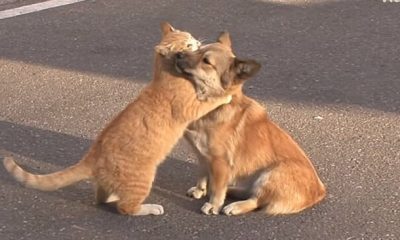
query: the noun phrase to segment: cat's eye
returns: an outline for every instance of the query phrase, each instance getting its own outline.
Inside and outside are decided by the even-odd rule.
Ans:
[[[208,64],[206,65],[211,65],[211,64],[210,60],[206,57],[204,58],[203,59],[203,63]]]

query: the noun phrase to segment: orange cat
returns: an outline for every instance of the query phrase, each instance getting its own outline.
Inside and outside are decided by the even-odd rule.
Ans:
[[[199,46],[199,42],[188,33],[173,29],[167,22],[163,26],[163,38],[161,42],[156,48],[154,80],[144,88],[136,100],[129,104],[100,134],[81,161],[67,169],[45,175],[36,175],[28,172],[19,167],[11,157],[4,157],[4,166],[17,180],[29,187],[45,191],[52,191],[85,179],[92,179],[96,185],[96,202],[106,202],[108,197],[112,194],[118,198],[117,208],[120,213],[133,215],[164,214],[163,206],[155,204],[142,204],[150,192],[158,165],[162,162],[182,135],[188,124],[204,115],[219,106],[230,102],[232,96],[221,96],[202,101],[197,100],[194,86],[190,81],[177,75],[171,54],[185,50],[194,50]]]

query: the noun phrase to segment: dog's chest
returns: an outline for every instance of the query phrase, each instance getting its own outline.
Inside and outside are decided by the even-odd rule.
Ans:
[[[186,135],[190,140],[194,146],[203,157],[208,158],[210,157],[209,146],[208,147],[209,142],[209,138],[207,133],[203,130],[186,130]]]

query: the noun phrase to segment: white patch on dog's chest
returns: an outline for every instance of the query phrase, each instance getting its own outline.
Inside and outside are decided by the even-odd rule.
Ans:
[[[198,151],[203,157],[208,158],[210,157],[210,155],[208,147],[208,138],[207,134],[203,131],[186,130],[191,139]]]

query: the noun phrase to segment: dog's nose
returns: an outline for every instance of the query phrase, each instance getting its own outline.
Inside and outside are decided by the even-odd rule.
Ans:
[[[178,52],[176,55],[176,58],[179,59],[183,59],[184,58],[184,54],[182,52]]]

